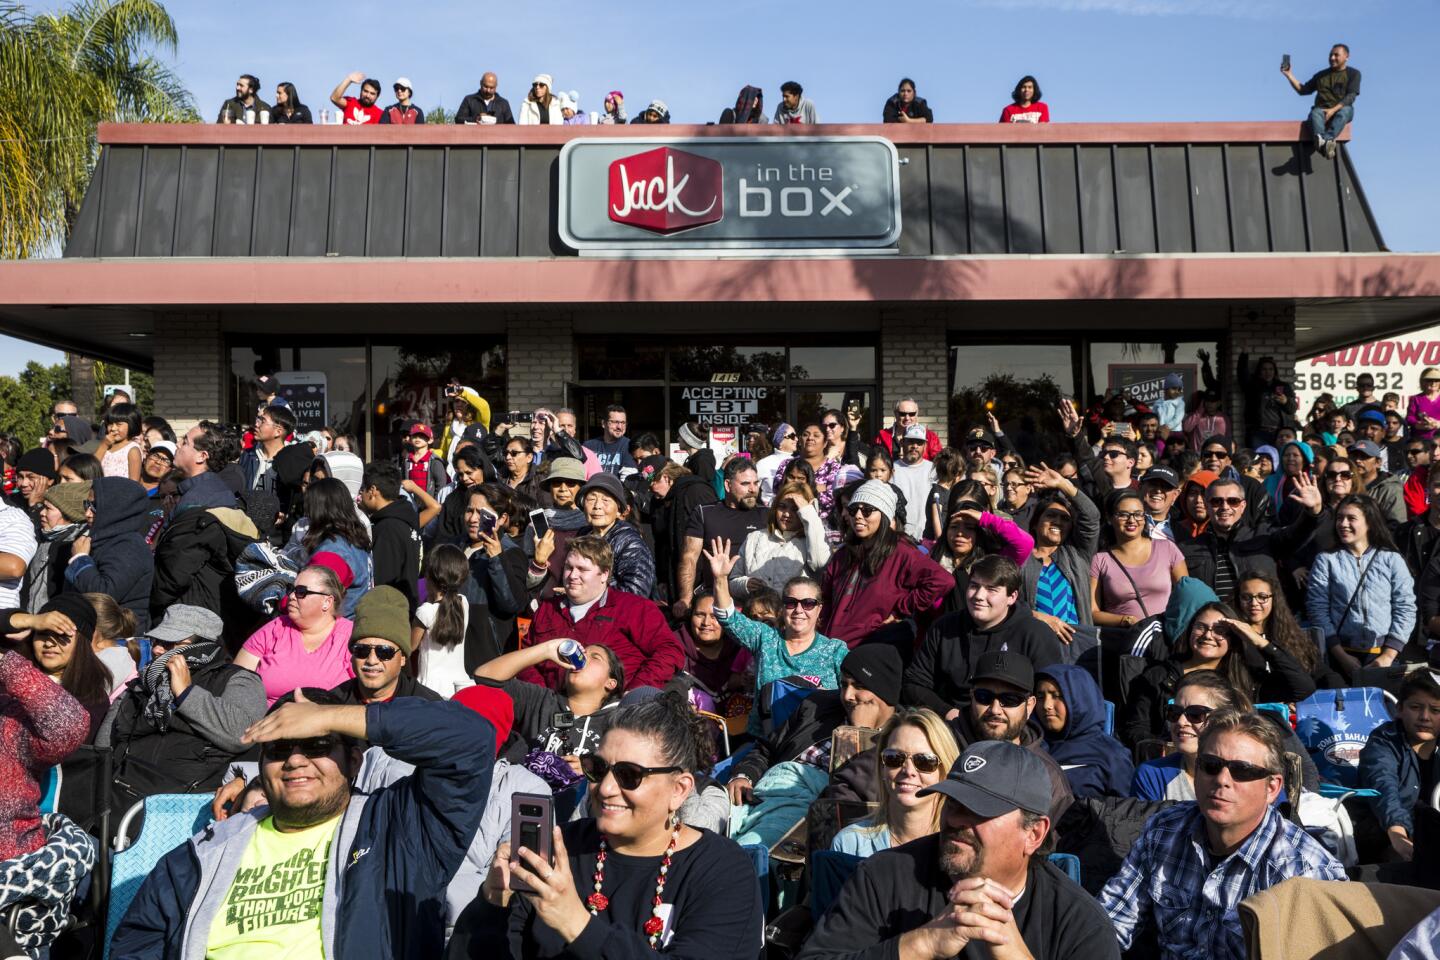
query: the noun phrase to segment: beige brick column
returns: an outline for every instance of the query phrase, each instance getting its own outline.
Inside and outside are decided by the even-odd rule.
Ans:
[[[565,384],[574,377],[574,343],[571,318],[567,316],[557,317],[512,316],[508,323],[507,370],[507,402],[510,410],[531,410],[540,406],[553,408],[564,404]]]
[[[1246,353],[1252,377],[1259,357],[1270,356],[1276,362],[1279,379],[1293,384],[1297,357],[1295,342],[1295,308],[1293,304],[1272,304],[1233,305],[1229,313],[1229,355],[1224,359],[1225,383],[1229,385],[1225,408],[1231,419],[1233,436],[1238,446],[1244,446],[1250,425],[1244,422],[1243,385],[1237,373],[1240,354]]]
[[[202,419],[223,420],[225,412],[225,392],[228,379],[228,363],[218,315],[212,313],[158,314],[155,325],[154,348],[155,412],[169,421],[178,434],[189,429]]]
[[[876,422],[881,429],[893,423],[893,409],[902,398],[910,397],[916,400],[920,413],[919,422],[939,435],[943,444],[950,443],[948,415],[950,397],[947,329],[944,315],[923,310],[886,309],[882,312],[879,342],[882,399]]]

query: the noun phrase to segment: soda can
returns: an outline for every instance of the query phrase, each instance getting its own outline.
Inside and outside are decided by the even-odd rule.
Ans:
[[[567,639],[560,644],[558,651],[561,657],[576,671],[583,669],[586,664],[585,648],[577,641],[572,639]]]

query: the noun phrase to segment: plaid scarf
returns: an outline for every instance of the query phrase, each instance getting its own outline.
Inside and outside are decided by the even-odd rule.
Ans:
[[[141,675],[139,680],[140,688],[147,698],[142,714],[161,733],[167,732],[174,707],[174,698],[167,663],[176,655],[182,656],[193,672],[198,668],[206,666],[222,656],[223,652],[218,642],[207,640],[194,640],[183,645],[173,648],[153,660]]]

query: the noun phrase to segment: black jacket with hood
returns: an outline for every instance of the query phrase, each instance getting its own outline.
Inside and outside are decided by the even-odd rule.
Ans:
[[[757,740],[753,749],[735,764],[731,777],[744,776],[757,783],[773,764],[792,760],[819,741],[829,739],[835,728],[847,722],[840,691],[817,690],[806,698],[795,710],[792,716],[770,737]]]
[[[155,545],[155,576],[149,607],[156,622],[172,604],[180,603],[203,607],[220,615],[225,623],[224,640],[228,649],[235,650],[258,626],[260,616],[239,597],[234,578],[234,561],[247,546],[261,539],[256,526],[238,505],[233,492],[217,473],[204,473],[181,483],[181,499]]]
[[[903,703],[928,707],[943,717],[950,709],[968,704],[970,700],[970,675],[975,661],[985,653],[1005,650],[1027,657],[1035,669],[1063,662],[1064,656],[1054,632],[1034,617],[1029,607],[1018,599],[1006,619],[989,630],[978,628],[968,610],[961,610],[942,617],[929,628],[919,649],[905,672],[901,695]]]
[[[95,519],[91,526],[91,546],[89,556],[73,557],[66,569],[65,579],[69,590],[110,594],[119,604],[134,612],[138,630],[142,635],[150,623],[150,600],[154,575],[154,561],[144,537],[149,525],[150,500],[143,486],[126,478],[103,477],[93,482],[92,495],[95,505]]]
[[[374,586],[390,585],[404,594],[413,613],[418,604],[418,587],[421,540],[418,525],[418,516],[413,506],[404,500],[396,500],[370,516],[371,524]]]
[[[684,550],[685,531],[692,513],[702,506],[720,502],[711,482],[694,474],[677,477],[666,496],[653,501],[652,527],[655,541],[655,561],[661,583],[667,588],[669,600],[676,600],[676,572]]]

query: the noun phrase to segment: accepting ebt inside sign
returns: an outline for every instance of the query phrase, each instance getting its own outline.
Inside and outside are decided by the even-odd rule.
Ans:
[[[831,249],[894,248],[900,233],[898,155],[888,139],[869,137],[768,137],[764,138],[676,138],[574,139],[565,145],[560,154],[559,233],[568,245],[582,251],[790,248]]]

